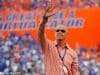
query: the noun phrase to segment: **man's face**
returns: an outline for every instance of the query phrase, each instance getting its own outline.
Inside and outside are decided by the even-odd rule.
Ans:
[[[56,40],[65,40],[67,31],[66,32],[66,27],[63,25],[58,25],[56,28],[55,32]]]

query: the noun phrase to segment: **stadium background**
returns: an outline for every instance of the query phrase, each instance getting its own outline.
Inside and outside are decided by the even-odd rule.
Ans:
[[[21,73],[23,75],[29,74],[30,75],[45,75],[45,70],[43,60],[43,56],[41,53],[41,51],[38,43],[37,34],[37,29],[43,15],[43,10],[48,4],[51,1],[56,5],[56,14],[51,18],[46,26],[47,28],[46,30],[47,36],[49,39],[54,40],[54,28],[55,28],[57,24],[61,23],[65,24],[68,28],[68,32],[67,41],[71,46],[74,50],[76,50],[79,57],[79,62],[80,66],[79,66],[81,74],[82,75],[99,75],[100,73],[100,32],[99,28],[100,28],[99,24],[100,18],[100,2],[99,0],[0,0],[0,74],[13,74],[11,73],[17,74]],[[52,33],[52,37],[51,35]]]

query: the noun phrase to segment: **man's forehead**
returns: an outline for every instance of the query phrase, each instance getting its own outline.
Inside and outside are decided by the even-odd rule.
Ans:
[[[56,29],[62,29],[66,30],[66,26],[61,24],[60,24],[58,25],[57,25]]]

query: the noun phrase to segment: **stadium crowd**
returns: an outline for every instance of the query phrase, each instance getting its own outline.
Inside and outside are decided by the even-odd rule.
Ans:
[[[0,75],[2,75],[2,73],[8,75],[43,75],[44,73],[44,66],[41,53],[39,51],[38,42],[35,41],[29,33],[27,33],[24,35],[19,36],[17,35],[13,32],[12,33],[6,36],[6,39],[1,33],[0,36]]]
[[[21,10],[19,9],[24,10],[28,10],[32,9],[43,8],[47,6],[48,6],[48,4],[52,1],[54,5],[55,3],[56,7],[64,8],[69,7],[73,8],[72,7],[76,8],[74,7],[78,8],[82,8],[95,7],[99,7],[100,5],[100,0],[0,0],[0,9],[10,9]]]
[[[2,34],[0,34],[0,75],[29,75],[45,75],[45,71],[43,59],[43,54],[42,56],[41,51],[39,47],[38,41],[37,41],[34,39],[32,37],[29,33],[27,33],[23,35],[16,35],[16,33],[14,32],[10,33],[9,35],[5,36]],[[95,48],[93,48],[89,50],[87,50],[83,47],[77,48],[77,51],[76,49],[79,59],[79,65],[80,75],[99,75],[100,73],[100,45],[99,45]]]
[[[43,55],[42,54],[39,46],[38,41],[35,40],[30,34],[31,33],[27,33],[23,35],[18,35],[14,32],[12,32],[6,36],[1,33],[0,34],[0,75],[45,75],[45,71],[43,59]],[[100,75],[100,44],[95,47],[94,47],[89,50],[88,50],[84,47],[80,47],[76,49],[78,55],[79,61],[79,65],[80,75]],[[0,9],[1,11],[5,9],[6,10],[8,9],[13,10],[11,9],[18,10],[29,10],[34,9],[43,8],[47,6],[48,6],[49,2],[53,1],[53,0],[0,0]],[[55,7],[64,8],[68,8],[66,7],[73,8],[84,8],[95,7],[99,7],[100,5],[100,0],[54,0],[54,3],[57,6]]]

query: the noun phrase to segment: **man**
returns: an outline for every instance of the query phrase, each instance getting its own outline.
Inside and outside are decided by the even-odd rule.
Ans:
[[[49,16],[50,18],[53,14],[52,13],[54,9],[54,7],[52,6],[50,6],[46,8],[45,13],[43,17],[43,21],[42,22],[39,26],[38,31],[38,37],[42,50],[42,51],[44,55],[45,67],[46,71],[46,75],[79,75],[78,68],[78,59],[77,55],[68,45],[65,40],[66,39],[67,31],[65,26],[63,25],[57,25],[56,30],[55,28],[55,32],[56,40],[55,41],[51,41],[46,38],[45,31],[45,24],[47,23]]]

